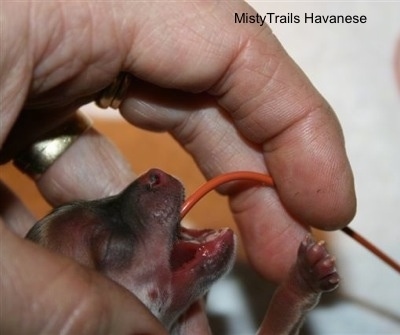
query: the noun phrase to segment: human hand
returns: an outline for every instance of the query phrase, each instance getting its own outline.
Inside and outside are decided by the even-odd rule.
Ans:
[[[295,257],[297,247],[309,225],[329,230],[344,226],[354,216],[355,202],[352,174],[346,157],[341,129],[332,110],[283,50],[268,28],[234,23],[234,12],[251,12],[250,8],[244,3],[173,3],[169,4],[143,3],[81,3],[5,4],[2,15],[6,21],[1,37],[7,53],[1,60],[1,75],[3,103],[1,143],[3,159],[12,158],[20,145],[28,143],[51,127],[58,120],[84,103],[93,100],[99,90],[106,86],[123,70],[138,78],[121,107],[121,112],[127,120],[140,127],[169,131],[196,160],[200,168],[207,177],[234,170],[250,170],[270,173],[275,180],[276,189],[257,188],[240,192],[230,189],[223,189],[230,197],[231,207],[242,234],[243,242],[253,266],[267,278],[277,280],[283,277]],[[69,150],[46,171],[37,182],[42,194],[54,205],[77,198],[94,198],[116,193],[133,178],[128,166],[115,150],[93,129],[80,137]],[[12,229],[22,234],[33,224],[32,219],[21,219],[20,206],[9,206],[4,219]],[[18,252],[25,255],[27,263],[37,259],[36,254],[26,251],[21,247]],[[30,134],[20,125],[28,121]],[[58,266],[52,257],[51,266]]]

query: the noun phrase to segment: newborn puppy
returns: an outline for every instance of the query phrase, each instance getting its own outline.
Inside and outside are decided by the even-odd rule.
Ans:
[[[194,230],[185,228],[180,225],[180,211],[184,198],[184,188],[179,181],[159,170],[153,169],[137,179],[118,195],[94,201],[79,201],[67,204],[56,209],[36,224],[28,233],[27,238],[55,251],[70,257],[83,265],[99,271],[125,287],[138,297],[165,326],[169,330],[180,334],[180,317],[199,299],[207,292],[211,285],[231,268],[234,261],[235,247],[235,239],[231,229],[211,230]],[[335,288],[338,282],[338,277],[334,268],[334,262],[322,244],[317,244],[310,238],[306,238],[299,248],[298,258],[288,277],[278,288],[259,332],[261,334],[292,334],[299,328],[306,312],[317,303],[321,292]]]

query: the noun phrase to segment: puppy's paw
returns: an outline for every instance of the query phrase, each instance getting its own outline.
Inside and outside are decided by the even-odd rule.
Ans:
[[[316,242],[310,235],[307,235],[301,244],[298,250],[297,269],[303,283],[314,291],[317,292],[324,292],[331,291],[337,288],[340,280],[335,265],[335,259],[329,253],[325,246],[325,242],[323,241]]]

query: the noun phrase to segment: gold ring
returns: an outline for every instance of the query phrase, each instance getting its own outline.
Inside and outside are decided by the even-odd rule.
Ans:
[[[118,109],[123,100],[128,89],[130,85],[131,79],[130,75],[122,71],[113,82],[108,86],[100,92],[99,97],[95,101],[97,106],[105,109],[110,107],[114,109]]]
[[[37,141],[19,153],[14,159],[13,163],[18,169],[36,180],[38,180],[43,173],[78,139],[80,135],[90,128],[92,122],[87,117],[80,113],[75,113],[63,123],[43,136]]]

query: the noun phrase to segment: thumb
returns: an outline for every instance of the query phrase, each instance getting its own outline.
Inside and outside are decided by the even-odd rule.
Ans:
[[[99,334],[154,334],[161,335],[167,333],[161,324],[139,300],[127,290],[95,272],[85,268],[65,257],[52,253],[29,241],[21,239],[8,230],[3,222],[0,222],[0,271],[1,275],[0,286],[1,296],[0,333],[9,334]]]

